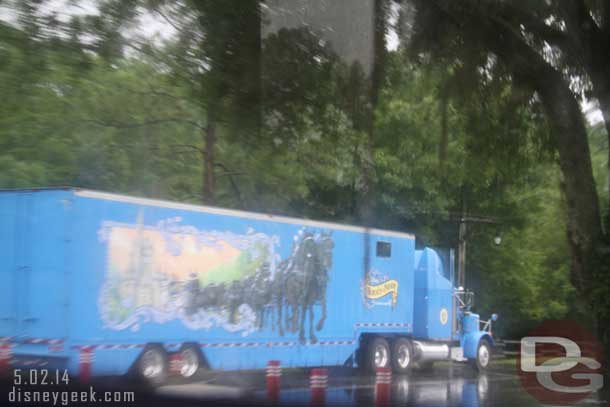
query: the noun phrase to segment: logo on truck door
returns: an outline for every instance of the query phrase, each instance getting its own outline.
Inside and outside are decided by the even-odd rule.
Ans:
[[[330,233],[301,229],[294,235],[291,253],[283,260],[276,251],[280,238],[249,230],[244,234],[236,234],[229,231],[201,230],[189,225],[182,225],[180,217],[160,221],[156,226],[145,226],[141,212],[135,224],[104,222],[99,232],[101,242],[107,245],[107,273],[99,299],[100,314],[107,328],[118,330],[127,329],[137,330],[144,323],[166,323],[178,319],[189,329],[208,329],[219,327],[229,332],[239,332],[244,336],[264,328],[270,328],[281,333],[298,333],[302,342],[306,339],[306,321],[310,341],[316,341],[313,326],[319,331],[324,326],[326,315],[326,289],[332,264],[333,239]]]
[[[397,302],[398,292],[398,281],[394,279],[390,279],[385,275],[375,270],[371,270],[367,275],[364,285],[364,293],[366,305],[370,307],[377,305],[388,305],[395,307]],[[392,295],[384,301],[378,301],[380,300]]]

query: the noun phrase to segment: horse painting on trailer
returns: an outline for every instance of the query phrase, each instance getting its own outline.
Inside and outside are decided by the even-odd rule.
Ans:
[[[99,234],[108,247],[108,266],[106,280],[100,298],[102,316],[108,328],[138,330],[141,324],[152,321],[160,324],[179,318],[188,328],[203,329],[220,326],[230,331],[239,331],[245,336],[268,325],[283,336],[286,331],[293,333],[298,332],[300,341],[317,341],[314,331],[315,308],[321,308],[321,315],[315,324],[318,331],[323,328],[326,317],[326,292],[332,261],[334,243],[330,232],[317,232],[302,227],[294,237],[293,247],[289,258],[279,260],[275,249],[279,242],[279,238],[250,230],[244,235],[208,230],[199,230],[192,226],[180,225],[181,218],[163,220],[154,227],[143,226],[141,213],[136,224],[121,224],[113,222],[104,222]],[[309,330],[304,329],[308,318]]]

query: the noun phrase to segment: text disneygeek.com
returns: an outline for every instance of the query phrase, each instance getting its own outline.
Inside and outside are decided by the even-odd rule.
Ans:
[[[43,403],[55,406],[67,406],[73,403],[128,403],[136,401],[134,392],[126,391],[108,391],[97,393],[91,385],[88,391],[49,390],[22,390],[13,386],[8,395],[8,402],[18,404]]]
[[[135,402],[135,393],[131,391],[95,391],[93,386],[89,386],[88,390],[81,389],[77,390],[69,390],[67,386],[71,383],[67,370],[53,370],[49,369],[29,370],[13,369],[13,384],[8,393],[8,403],[18,406],[31,405],[39,405],[68,406],[72,404],[92,404],[101,405],[108,403],[125,405]]]

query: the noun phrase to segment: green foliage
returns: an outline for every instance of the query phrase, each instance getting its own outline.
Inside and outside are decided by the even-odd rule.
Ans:
[[[240,48],[236,41],[250,30],[223,26],[223,18],[251,23],[247,16],[257,4],[251,2],[223,17],[214,2],[184,3],[179,15],[183,33],[159,47],[148,44],[138,52],[126,54],[115,34],[123,18],[130,18],[134,4],[110,11],[110,20],[92,19],[99,35],[91,50],[74,35],[59,37],[37,35],[37,25],[20,29],[0,23],[0,160],[0,188],[70,185],[196,203],[202,199],[204,132],[210,100],[219,103],[222,111],[216,146],[217,205],[235,208],[354,223],[363,182],[360,168],[367,139],[364,121],[367,87],[361,67],[344,65],[325,43],[307,30],[282,30],[266,38],[261,45],[259,87],[241,90],[252,77],[240,77],[248,52],[242,48],[235,57],[218,54],[226,44]],[[534,106],[525,106],[519,102],[532,96],[515,88],[507,78],[498,74],[483,87],[471,86],[473,71],[459,66],[420,65],[399,51],[386,55],[385,76],[375,114],[373,156],[376,209],[375,226],[412,231],[428,245],[456,248],[458,221],[465,206],[469,214],[495,217],[500,225],[469,225],[467,271],[467,283],[479,293],[478,308],[484,315],[495,311],[501,314],[500,328],[506,334],[517,332],[528,322],[580,313],[568,277],[569,255],[565,240],[564,210],[559,191],[559,176],[548,148],[548,132]],[[593,159],[600,188],[607,188],[607,150],[602,133],[592,131]],[[219,42],[218,36],[200,39],[205,27],[235,38]],[[446,103],[447,141],[443,148],[442,103]],[[493,245],[493,236],[501,230],[503,238],[501,246]],[[78,20],[69,27],[78,33]],[[193,19],[193,9],[202,17]]]
[[[569,280],[569,252],[565,238],[564,209],[561,203],[558,171],[547,165],[538,167],[536,172],[545,176],[535,182],[536,187],[532,189],[513,189],[509,196],[524,214],[523,226],[503,229],[479,231],[470,242],[469,255],[469,272],[480,299],[480,310],[484,314],[495,312],[500,314],[503,322],[499,324],[500,333],[514,332],[521,333],[533,323],[547,319],[559,319],[569,317],[582,317],[582,311],[576,304],[576,294]],[[497,246],[493,242],[494,236],[498,231],[502,233],[502,244]]]

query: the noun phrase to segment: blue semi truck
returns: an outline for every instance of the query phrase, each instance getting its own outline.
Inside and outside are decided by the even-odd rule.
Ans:
[[[491,319],[484,323],[468,308],[470,293],[453,286],[453,258],[431,249],[416,250],[413,234],[133,197],[76,188],[55,188],[0,191],[0,368],[43,366],[65,370],[73,375],[120,375],[132,372],[155,384],[164,381],[172,363],[177,361],[179,374],[189,378],[201,368],[226,370],[262,368],[272,359],[291,367],[345,365],[360,366],[370,370],[387,366],[402,374],[416,364],[423,367],[448,358],[470,361],[478,370],[488,367],[492,346]]]

